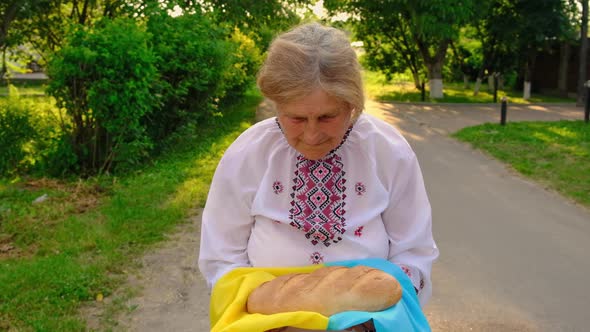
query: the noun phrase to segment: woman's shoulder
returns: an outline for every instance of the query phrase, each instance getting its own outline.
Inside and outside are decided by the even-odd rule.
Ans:
[[[277,123],[276,117],[272,117],[259,122],[253,125],[240,134],[228,148],[224,154],[225,159],[229,158],[234,159],[236,158],[243,159],[247,158],[251,156],[259,158],[269,153],[274,150],[287,143]]]
[[[355,127],[355,131],[357,138],[368,151],[376,154],[377,157],[384,157],[405,158],[414,156],[414,152],[408,142],[396,127],[380,119],[369,114],[363,113],[356,122]]]

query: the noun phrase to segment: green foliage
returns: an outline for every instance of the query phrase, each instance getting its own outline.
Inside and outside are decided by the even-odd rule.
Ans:
[[[207,16],[200,14],[195,14],[172,17],[160,10],[149,17],[147,25],[148,30],[151,34],[151,43],[157,58],[156,67],[160,77],[153,87],[158,98],[156,106],[146,119],[147,130],[154,139],[161,139],[173,132],[181,125],[189,121],[197,121],[202,120],[210,116],[215,112],[218,99],[223,96],[223,83],[221,79],[229,63],[229,46],[224,40],[227,31],[213,24]]]
[[[220,107],[238,99],[252,83],[262,59],[260,49],[253,39],[258,37],[214,21],[211,13],[199,12],[177,16],[169,16],[169,8],[163,8],[158,1],[147,1],[141,8],[143,14],[141,18],[104,19],[91,26],[73,25],[67,36],[66,43],[51,57],[47,72],[51,79],[47,91],[56,101],[59,110],[65,111],[65,119],[53,123],[56,127],[43,149],[38,152],[36,169],[49,175],[62,176],[73,173],[85,176],[133,167],[154,152],[152,142],[162,143],[171,134],[187,124],[203,123],[212,117],[221,115]],[[101,5],[93,4],[91,17]]]
[[[154,93],[158,96],[157,105],[144,121],[152,138],[158,142],[189,122],[201,122],[219,113],[219,105],[242,95],[251,84],[261,61],[260,51],[251,38],[236,28],[230,31],[215,24],[208,15],[200,13],[183,15],[175,17],[170,16],[161,10],[153,10],[148,20],[148,31],[152,34],[151,43],[158,59],[156,65],[160,77],[154,85]]]
[[[300,17],[296,14],[295,9],[316,2],[312,0],[276,0],[254,1],[216,0],[205,0],[201,2],[204,8],[212,11],[217,18],[218,24],[225,24],[231,27],[238,27],[238,29],[251,36],[262,49],[266,48],[276,33],[283,31],[299,23]]]
[[[590,126],[581,121],[537,122],[522,122],[508,123],[505,127],[498,124],[486,124],[464,129],[453,135],[461,140],[469,142],[475,147],[484,150],[499,159],[509,164],[524,175],[541,182],[584,205],[590,207]]]
[[[25,169],[29,167],[31,161],[26,158],[29,154],[32,147],[31,145],[38,136],[30,110],[18,97],[13,96],[4,102],[0,102],[0,174],[8,175],[16,171]]]
[[[226,92],[226,97],[232,100],[241,95],[254,83],[255,76],[262,62],[262,55],[260,50],[251,37],[241,32],[239,28],[235,28],[228,39],[229,43],[229,50],[230,64],[224,76],[224,84]]]
[[[149,90],[156,77],[155,58],[147,46],[148,36],[134,21],[127,19],[105,20],[93,28],[76,27],[70,35],[67,42],[53,57],[48,68],[48,74],[51,78],[48,91],[56,100],[58,106],[64,108],[71,121],[71,128],[62,128],[68,134],[81,171],[85,174],[105,172],[117,167],[136,164],[146,157],[151,144],[140,121],[144,115],[151,110],[153,98]]]
[[[20,97],[17,89],[10,85],[10,94],[8,98],[0,99],[0,171],[1,177],[11,177],[20,173],[33,172],[52,172],[48,158],[55,149],[60,136],[59,121],[59,116],[56,112],[55,106],[46,98],[30,98]]]
[[[448,44],[458,36],[459,29],[472,18],[475,1],[453,0],[438,1],[424,0],[415,1],[399,0],[394,1],[348,0],[325,0],[325,5],[332,15],[342,12],[351,14],[350,18],[354,23],[355,31],[364,44],[368,55],[367,63],[371,69],[379,69],[389,76],[393,74],[410,70],[413,76],[415,86],[419,88],[420,78],[427,67],[429,79],[441,78],[442,65],[445,57]],[[382,13],[391,13],[386,16]]]

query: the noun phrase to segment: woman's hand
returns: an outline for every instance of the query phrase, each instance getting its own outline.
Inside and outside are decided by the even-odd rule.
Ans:
[[[374,332],[375,330],[375,328],[372,320],[370,320],[362,324],[360,324],[351,328],[350,331],[355,332]]]
[[[360,324],[349,329],[346,331],[357,332],[374,332],[375,330],[372,320],[370,320],[362,324]],[[270,330],[265,331],[267,332],[280,332],[284,331],[288,328],[286,327],[280,327],[282,328],[277,328]]]

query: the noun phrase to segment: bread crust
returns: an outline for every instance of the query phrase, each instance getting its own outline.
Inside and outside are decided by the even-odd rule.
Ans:
[[[340,266],[331,266],[317,269],[311,273],[291,274],[280,276],[257,287],[249,296],[247,302],[247,311],[251,313],[274,314],[283,312],[304,311],[318,312],[326,317],[344,311],[367,311],[371,312],[384,310],[398,302],[402,295],[402,289],[398,281],[392,276],[380,270],[364,266],[356,266],[351,268]]]

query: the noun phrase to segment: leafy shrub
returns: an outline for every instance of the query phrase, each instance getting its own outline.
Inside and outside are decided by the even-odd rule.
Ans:
[[[237,97],[242,96],[246,89],[252,85],[256,74],[262,62],[262,55],[251,36],[244,34],[236,27],[228,40],[230,43],[230,51],[228,55],[230,60],[230,64],[224,76],[224,81],[226,97],[233,100]]]
[[[36,97],[32,98],[20,97],[17,88],[10,86],[10,97],[6,99],[0,99],[0,174],[4,176],[33,171],[39,171],[45,174],[51,174],[62,175],[64,167],[68,168],[76,162],[59,148],[59,141],[63,135],[60,129],[60,123],[65,123],[49,98]],[[60,162],[55,165],[48,159],[55,159]],[[59,156],[52,156],[59,152]]]
[[[187,122],[202,120],[212,115],[216,110],[216,105],[220,96],[224,95],[222,78],[228,65],[229,44],[224,40],[226,33],[225,29],[218,27],[206,16],[202,14],[190,14],[174,17],[167,15],[165,11],[158,11],[151,14],[148,20],[147,27],[152,36],[151,42],[153,49],[157,56],[156,66],[160,77],[154,88],[155,92],[159,99],[155,109],[146,117],[146,125],[151,136],[158,140],[165,137]]]
[[[105,19],[93,27],[77,27],[69,34],[66,42],[48,63],[48,74],[51,79],[47,92],[56,99],[58,106],[65,109],[72,127],[62,129],[69,134],[62,137],[60,143],[64,148],[58,150],[68,154],[66,147],[68,138],[80,170],[84,175],[109,171],[115,167],[123,167],[139,163],[149,152],[151,144],[140,121],[151,109],[153,101],[150,88],[156,78],[155,58],[148,46],[149,35],[133,21],[129,19],[118,18],[113,20]]]
[[[34,122],[29,108],[11,91],[10,97],[5,101],[0,101],[0,174],[4,176],[12,174],[17,171],[28,168],[32,161],[26,159],[38,134],[34,126]]]

